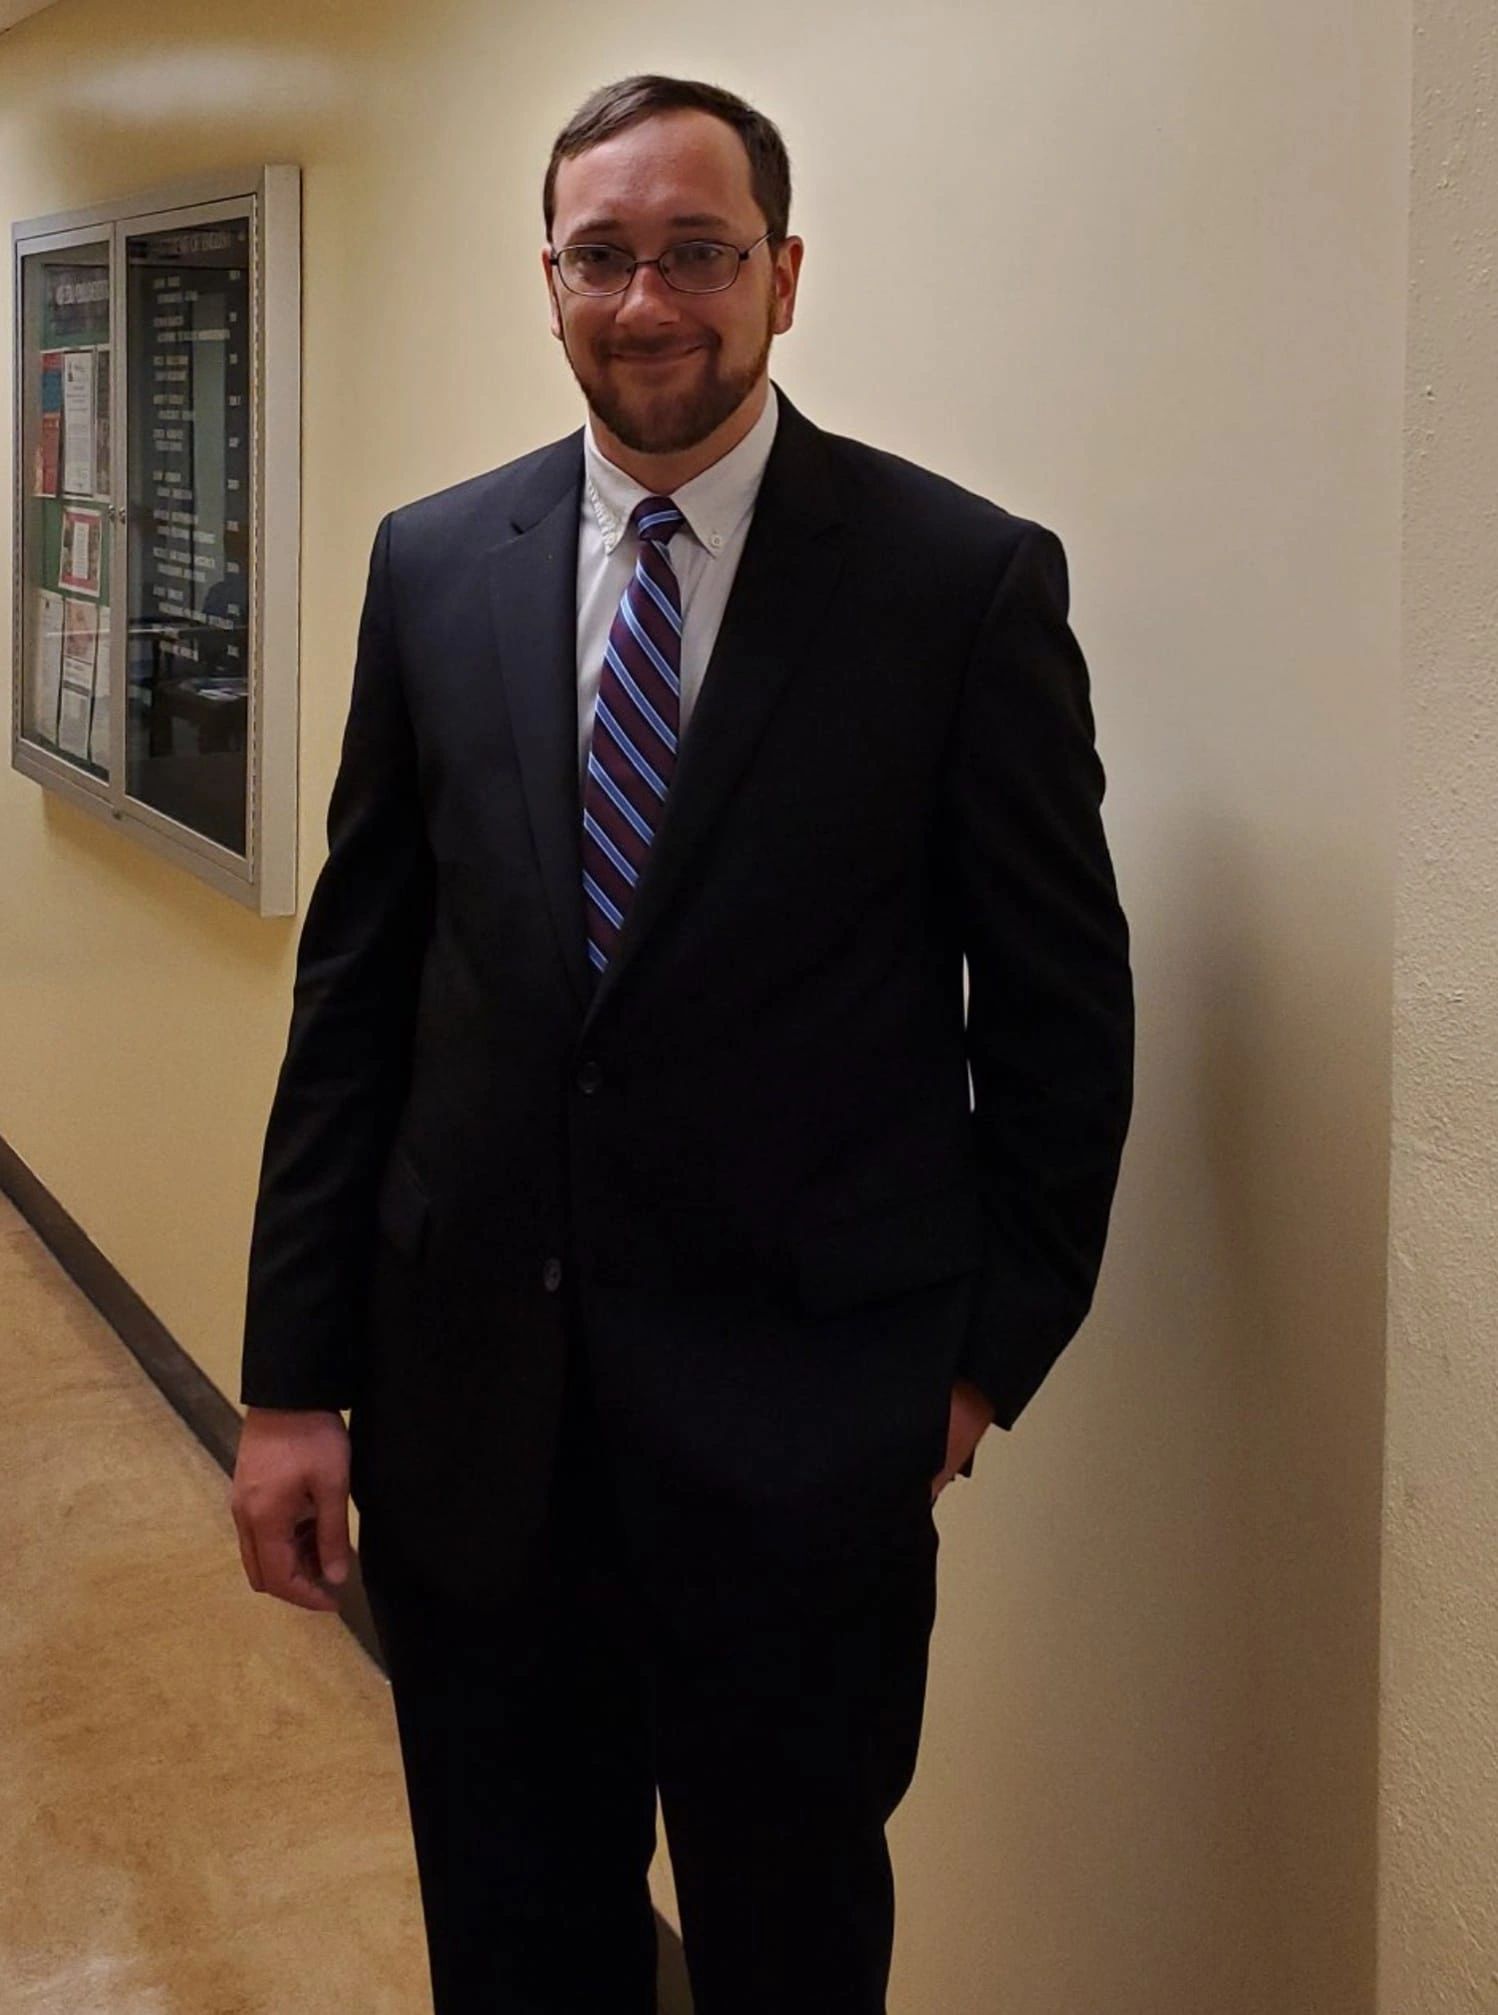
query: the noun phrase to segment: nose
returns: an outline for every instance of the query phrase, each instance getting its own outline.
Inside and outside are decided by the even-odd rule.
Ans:
[[[662,276],[658,266],[636,266],[625,291],[617,297],[616,318],[651,326],[680,319],[681,311],[679,304],[682,298]]]

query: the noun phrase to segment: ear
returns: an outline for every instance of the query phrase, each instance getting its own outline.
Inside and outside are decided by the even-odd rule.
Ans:
[[[776,254],[772,281],[775,297],[773,334],[786,333],[793,325],[796,292],[805,242],[798,237],[788,237]]]
[[[541,253],[541,261],[547,287],[551,333],[558,341],[562,339],[563,332],[557,290],[559,283],[554,276],[549,249],[543,246]]]

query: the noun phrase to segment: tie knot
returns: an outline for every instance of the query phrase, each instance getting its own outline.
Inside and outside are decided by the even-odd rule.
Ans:
[[[631,527],[638,537],[660,543],[668,542],[674,533],[686,525],[684,516],[668,497],[652,496],[640,500],[631,515]]]

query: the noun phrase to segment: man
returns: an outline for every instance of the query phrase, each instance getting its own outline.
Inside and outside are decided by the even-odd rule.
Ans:
[[[1058,538],[919,467],[815,427],[767,376],[771,340],[791,327],[803,242],[788,234],[789,164],[773,124],[715,87],[643,76],[598,91],[557,139],[544,193],[550,324],[587,399],[585,429],[384,518],[375,537],[325,864],[301,936],[291,1030],[268,1127],[251,1251],[235,1517],[250,1585],[314,1609],[334,1606],[348,1551],[346,1492],[360,1505],[361,1569],[391,1670],[438,2012],[651,2009],[655,1934],[646,1881],[659,1786],[697,2015],[869,2015],[884,2008],[894,1910],[884,1826],[913,1775],[935,1598],[935,1499],[994,1419],[1010,1428],[1089,1308],[1132,1097],[1128,941],[1099,816],[1103,783]]]

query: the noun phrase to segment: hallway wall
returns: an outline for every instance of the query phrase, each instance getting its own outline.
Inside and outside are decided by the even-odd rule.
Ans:
[[[891,1829],[900,1896],[893,2015],[1056,2014],[1368,2015],[1373,1989],[1378,1565],[1410,47],[1408,0],[1324,0],[1205,10],[1174,0],[1006,0],[996,6],[659,0],[646,21],[591,0],[556,10],[443,0],[421,7],[161,0],[148,12],[63,0],[0,38],[0,196],[10,217],[53,211],[245,158],[301,162],[305,218],[301,901],[320,863],[369,541],[383,511],[573,428],[582,412],[542,301],[540,181],[553,132],[595,84],[643,68],[702,75],[746,93],[782,125],[797,181],[791,226],[807,240],[797,327],[776,345],[775,374],[812,419],[922,461],[1056,529],[1065,541],[1110,788],[1106,815],[1135,936],[1141,1025],[1138,1111],[1096,1314],[1012,1435],[994,1430],[941,1504],[941,1599],[920,1772]],[[0,1130],[211,1375],[233,1395],[259,1138],[286,1030],[297,920],[259,920],[6,769],[0,777],[0,938],[6,948]]]
[[[1483,2015],[1498,1997],[1498,1427],[1494,1367],[1494,1310],[1498,1303],[1498,745],[1498,549],[1494,539],[1498,419],[1492,388],[1498,342],[1498,44],[1491,12],[1445,0],[1416,0],[1409,355],[1406,388],[1405,602],[1389,1293],[1390,1311],[1384,1542],[1379,2015]]]

